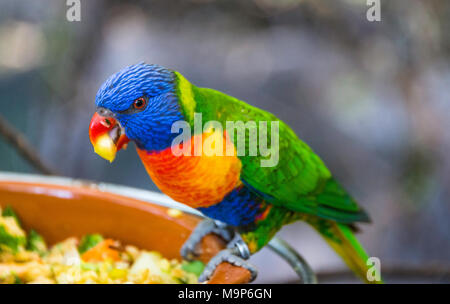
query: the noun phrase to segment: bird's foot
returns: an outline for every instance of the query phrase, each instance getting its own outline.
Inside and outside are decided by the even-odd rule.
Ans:
[[[247,269],[251,275],[250,281],[253,281],[257,275],[257,271],[256,267],[246,261],[250,256],[250,252],[246,244],[242,240],[238,234],[236,234],[232,241],[228,244],[227,248],[221,251],[209,261],[202,273],[199,277],[199,282],[204,282],[210,279],[218,265],[223,262],[227,262],[233,265]]]
[[[232,229],[225,224],[211,219],[205,219],[199,223],[189,237],[185,242],[182,247],[180,253],[183,258],[187,260],[192,260],[200,254],[196,250],[197,246],[206,235],[213,233],[223,238],[227,243],[233,240],[234,232]]]

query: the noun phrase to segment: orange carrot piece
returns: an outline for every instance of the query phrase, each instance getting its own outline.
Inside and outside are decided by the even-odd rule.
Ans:
[[[120,261],[120,255],[118,251],[112,248],[115,244],[115,241],[111,239],[106,239],[99,243],[95,246],[83,253],[81,257],[83,261],[88,262],[99,261],[103,261],[109,259],[116,261]]]

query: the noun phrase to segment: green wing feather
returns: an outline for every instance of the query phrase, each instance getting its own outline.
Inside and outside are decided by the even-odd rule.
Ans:
[[[271,203],[294,211],[307,213],[344,223],[349,223],[357,221],[368,221],[367,215],[348,194],[333,178],[331,174],[322,161],[312,150],[309,146],[299,139],[290,127],[270,113],[249,105],[244,102],[220,92],[210,89],[191,86],[195,103],[194,110],[203,114],[203,122],[214,120],[221,122],[224,127],[227,121],[241,121],[246,122],[255,121],[258,127],[260,121],[268,121],[267,136],[270,144],[271,132],[270,121],[279,121],[279,160],[277,165],[273,167],[261,167],[261,160],[267,159],[261,155],[249,156],[249,133],[246,131],[246,152],[244,156],[239,156],[242,163],[241,180],[248,186]],[[235,135],[233,144],[237,145]]]

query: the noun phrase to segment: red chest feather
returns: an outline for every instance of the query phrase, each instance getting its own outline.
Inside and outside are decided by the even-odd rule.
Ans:
[[[187,156],[183,155],[179,156],[175,156],[171,148],[158,152],[149,152],[137,149],[138,153],[149,175],[161,191],[175,200],[195,208],[211,206],[219,202],[240,183],[239,179],[241,167],[241,161],[235,156],[226,156],[224,144],[224,156],[210,156],[203,154],[200,156]],[[202,141],[204,142],[207,137],[203,133]],[[193,139],[188,144],[193,148]]]

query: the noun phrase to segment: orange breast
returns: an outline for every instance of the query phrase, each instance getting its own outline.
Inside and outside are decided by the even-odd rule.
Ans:
[[[227,138],[223,134],[223,156],[217,155],[207,156],[203,150],[200,156],[194,156],[194,137],[198,137],[199,142],[204,143],[209,136],[217,136],[217,133],[197,135],[191,138],[190,142],[184,144],[190,146],[191,152],[191,156],[187,156],[183,155],[179,156],[174,155],[171,148],[158,152],[148,152],[143,150],[137,149],[139,155],[149,175],[161,191],[175,200],[195,208],[202,207],[207,207],[218,203],[230,192],[240,184],[239,176],[240,178],[241,162],[237,157],[233,146],[234,155],[227,157],[226,150],[226,144]],[[184,146],[181,143],[180,149]]]

